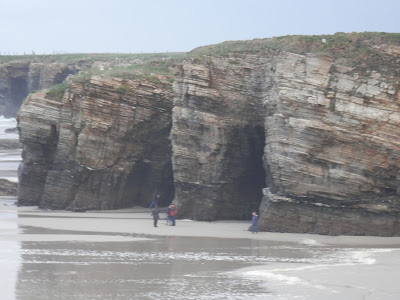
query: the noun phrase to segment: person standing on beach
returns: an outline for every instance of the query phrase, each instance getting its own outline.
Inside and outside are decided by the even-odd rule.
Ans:
[[[159,213],[158,206],[155,206],[152,210],[152,214],[154,222],[154,227],[157,227],[157,223],[159,219]]]
[[[253,234],[258,232],[258,216],[256,212],[253,212],[252,215],[252,225],[251,229]]]
[[[171,222],[171,226],[175,226],[176,222],[175,218],[176,218],[177,209],[175,205],[173,204],[172,203],[169,207],[169,218]]]

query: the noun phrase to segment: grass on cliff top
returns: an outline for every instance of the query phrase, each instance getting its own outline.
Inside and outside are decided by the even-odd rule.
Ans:
[[[182,52],[172,52],[170,53],[136,53],[132,54],[118,53],[88,53],[66,54],[44,55],[0,55],[0,63],[4,63],[15,60],[30,60],[34,62],[53,62],[68,63],[72,63],[80,61],[97,61],[112,62],[117,60],[128,61],[139,59],[143,61],[147,61],[161,59],[176,59],[183,58],[186,54]]]
[[[201,55],[224,56],[233,53],[251,53],[255,54],[265,52],[266,49],[286,51],[299,54],[312,53],[319,53],[334,57],[339,56],[352,56],[362,55],[370,52],[372,47],[384,44],[400,46],[400,33],[369,32],[355,33],[340,33],[332,35],[316,35],[308,36],[302,35],[275,37],[267,39],[257,39],[246,41],[228,41],[223,43],[196,48],[188,53],[188,57],[192,57]]]
[[[51,99],[57,100],[61,100],[64,94],[68,87],[68,84],[65,80],[64,82],[55,85],[49,88],[50,89],[46,92],[46,96]]]
[[[173,59],[163,58],[161,59],[148,61],[148,62],[134,64],[123,66],[117,66],[110,69],[102,71],[98,70],[91,70],[86,72],[82,72],[78,75],[73,78],[73,80],[81,83],[89,81],[92,76],[97,75],[103,75],[107,76],[133,80],[138,79],[144,79],[152,82],[156,84],[160,83],[159,78],[158,80],[157,75],[162,75],[168,78],[171,83],[173,80],[173,75],[171,69],[180,59]]]

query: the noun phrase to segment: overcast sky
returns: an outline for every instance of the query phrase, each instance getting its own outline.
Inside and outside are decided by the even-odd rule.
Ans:
[[[231,40],[244,40],[276,36],[300,34],[304,35],[323,34],[332,34],[336,32],[360,32],[365,31],[400,32],[400,0],[394,0],[252,0],[70,0],[0,0],[0,52],[24,54],[33,52],[37,54],[59,52],[124,52],[129,53],[144,52],[189,51],[196,47]]]

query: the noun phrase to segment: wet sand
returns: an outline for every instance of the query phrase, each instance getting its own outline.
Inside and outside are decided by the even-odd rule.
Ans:
[[[62,211],[47,211],[39,209],[36,207],[13,207],[19,214],[18,222],[19,226],[30,226],[61,230],[101,232],[120,234],[139,234],[144,235],[167,236],[208,237],[221,238],[250,239],[268,241],[291,242],[303,242],[308,240],[311,243],[331,245],[372,246],[400,246],[400,237],[342,236],[327,236],[312,234],[276,233],[270,232],[261,232],[254,234],[248,231],[250,225],[250,221],[224,221],[204,222],[188,220],[177,220],[177,226],[167,226],[165,218],[165,214],[161,214],[161,219],[157,228],[153,227],[149,209],[143,208],[138,208],[104,211],[92,211],[81,213]]]
[[[170,290],[176,290],[175,299],[368,299],[400,299],[400,289],[395,281],[400,275],[400,238],[328,236],[261,232],[255,235],[249,232],[250,221],[231,221],[201,222],[186,220],[177,220],[177,226],[167,226],[165,219],[159,221],[159,227],[154,228],[149,209],[137,208],[108,211],[93,211],[81,213],[62,211],[48,211],[32,207],[15,207],[15,198],[3,197],[0,201],[0,266],[0,299],[171,299]]]

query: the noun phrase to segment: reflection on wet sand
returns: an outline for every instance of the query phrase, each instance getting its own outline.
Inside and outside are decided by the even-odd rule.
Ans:
[[[209,239],[177,237],[161,237],[128,242],[82,242],[78,241],[66,242],[22,242],[21,253],[23,264],[18,276],[17,293],[19,299],[171,299],[171,291],[177,294],[174,299],[200,299],[210,292],[221,300],[233,294],[241,295],[245,299],[256,290],[260,295],[266,293],[265,289],[257,286],[258,284],[250,280],[241,280],[225,275],[223,271],[232,271],[237,268],[252,265],[254,261],[245,245],[247,241],[226,241],[228,245],[216,239]],[[232,252],[227,245],[241,250]],[[238,247],[238,242],[242,247]]]
[[[14,204],[15,199],[9,199],[9,197],[0,197],[0,201],[2,208],[0,211],[0,263],[1,267],[0,276],[0,299],[15,299],[15,292],[18,272],[21,264],[20,249],[20,244],[17,238],[19,231],[18,224],[16,220],[18,216]]]
[[[368,295],[384,299],[399,299],[400,289],[395,285],[387,286],[388,278],[397,278],[400,274],[399,238],[347,237],[332,237],[305,235],[261,233],[254,235],[247,231],[239,231],[241,227],[249,227],[243,222],[196,222],[181,220],[178,227],[163,225],[157,228],[153,228],[150,214],[141,210],[80,213],[44,211],[33,208],[0,205],[0,212],[5,216],[0,224],[2,239],[9,242],[2,250],[3,265],[9,259],[15,263],[8,265],[11,269],[0,267],[0,279],[8,283],[8,289],[0,289],[0,299],[19,299],[23,300],[42,299],[290,299],[360,299]],[[223,232],[226,238],[218,238]]]

